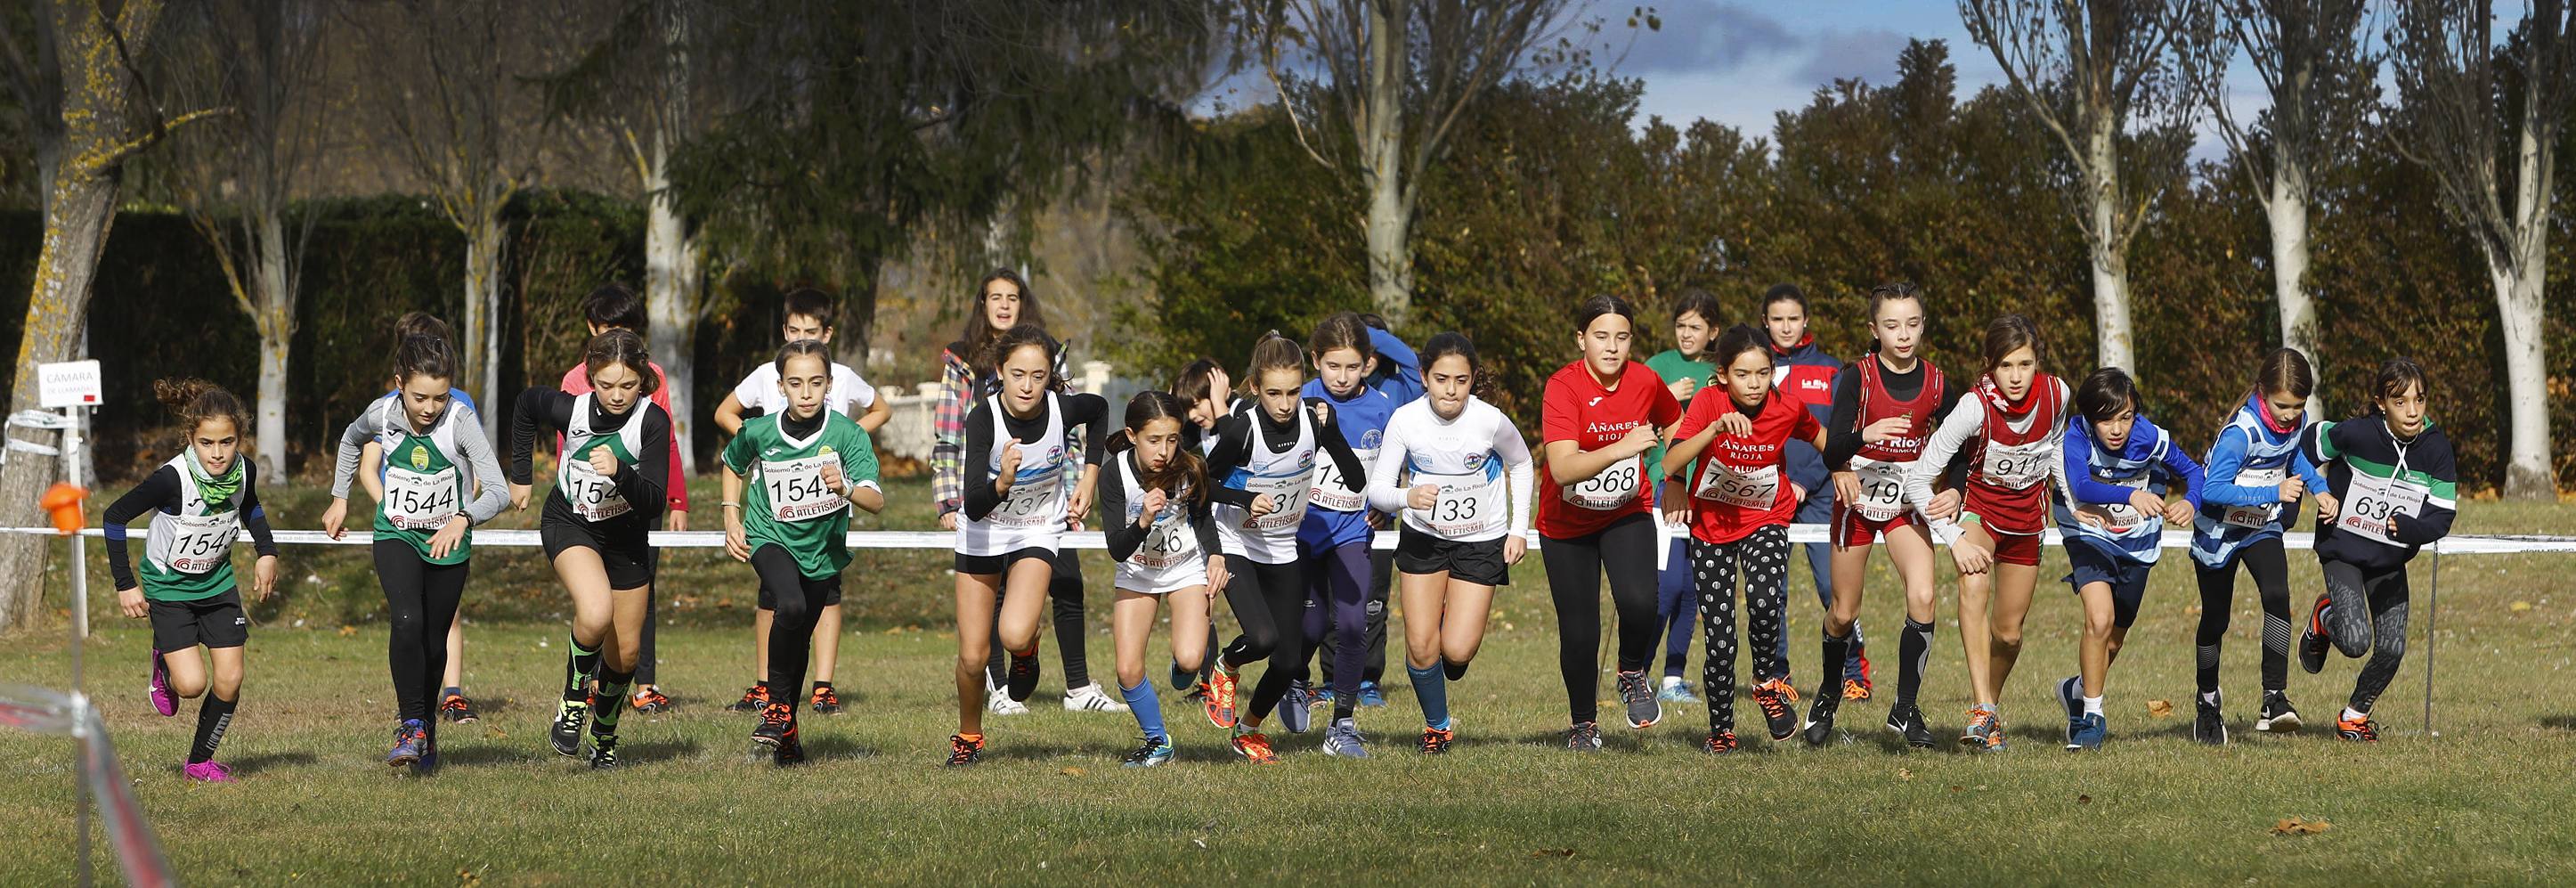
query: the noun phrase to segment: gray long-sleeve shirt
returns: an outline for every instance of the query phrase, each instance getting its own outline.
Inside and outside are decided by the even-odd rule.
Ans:
[[[509,504],[509,494],[496,451],[482,433],[480,419],[471,407],[453,402],[423,434],[436,431],[439,425],[452,426],[455,451],[470,474],[475,493],[464,509],[470,524],[479,525],[491,519]],[[360,465],[363,446],[371,440],[379,440],[388,430],[411,431],[398,393],[370,403],[344,430],[337,451],[332,490],[335,499],[345,499]]]

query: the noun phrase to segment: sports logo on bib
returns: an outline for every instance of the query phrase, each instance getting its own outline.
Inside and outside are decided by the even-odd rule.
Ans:
[[[413,469],[417,471],[427,471],[429,464],[429,455],[424,445],[415,444],[410,453],[408,459]]]

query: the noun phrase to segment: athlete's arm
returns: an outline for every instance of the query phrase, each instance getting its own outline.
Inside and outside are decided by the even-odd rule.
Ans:
[[[1412,425],[1400,416],[1390,419],[1382,433],[1381,446],[1366,476],[1365,494],[1371,507],[1382,512],[1399,513],[1408,506],[1409,490],[1398,483],[1409,455],[1406,430]]]
[[[164,465],[153,472],[142,482],[107,506],[102,516],[106,550],[114,588],[121,591],[136,588],[138,584],[127,551],[127,523],[155,510],[178,507],[180,484],[175,467]]]
[[[1362,464],[1340,428],[1338,415],[1333,415],[1332,419],[1317,422],[1317,441],[1325,452],[1335,463],[1343,478],[1361,478],[1369,468]],[[1304,399],[1310,415],[1313,405],[1323,403],[1322,399]]]
[[[989,457],[993,449],[995,420],[989,402],[978,402],[970,412],[965,424],[964,450],[959,465],[963,473],[962,510],[966,518],[980,521],[1001,503],[1002,495],[993,488],[994,468]],[[967,458],[963,454],[974,454]]]
[[[480,431],[480,421],[470,408],[463,408],[465,412],[449,420],[459,423],[455,437],[457,450],[472,470],[477,493],[463,511],[470,525],[479,525],[498,515],[501,510],[509,505],[510,497],[498,459],[489,442]],[[457,404],[451,410],[463,407]]]

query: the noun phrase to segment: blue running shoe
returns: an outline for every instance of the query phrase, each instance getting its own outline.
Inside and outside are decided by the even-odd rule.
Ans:
[[[1292,680],[1282,699],[1277,703],[1276,712],[1284,728],[1292,734],[1304,734],[1311,728],[1310,694],[1306,680]]]
[[[1175,661],[1172,665],[1170,674],[1171,688],[1176,691],[1187,691],[1192,689],[1198,678],[1197,674],[1193,671],[1185,669]]]
[[[2099,750],[2106,736],[2107,731],[2104,717],[2099,714],[2082,714],[2071,723],[2068,751]]]
[[[1174,757],[1174,749],[1165,737],[1148,737],[1142,739],[1142,745],[1127,756],[1122,763],[1124,767],[1139,768],[1155,767],[1170,763]]]
[[[1688,683],[1679,676],[1664,676],[1657,697],[1659,702],[1685,705],[1702,703],[1701,699],[1692,692]]]
[[[2069,723],[2068,739],[2072,744],[2077,724],[2081,721],[2084,713],[2081,697],[2081,681],[2079,676],[2070,676],[2060,682],[2057,688],[2057,694],[2066,713]]]
[[[409,767],[422,760],[427,741],[423,723],[417,719],[408,719],[401,722],[396,731],[395,744],[386,758],[386,763],[393,767]]]
[[[1358,697],[1358,706],[1362,708],[1374,708],[1386,706],[1386,700],[1375,681],[1364,681],[1360,687]]]
[[[1327,738],[1322,751],[1329,756],[1363,759],[1369,757],[1364,738],[1358,733],[1353,719],[1344,718],[1334,720],[1328,729]]]

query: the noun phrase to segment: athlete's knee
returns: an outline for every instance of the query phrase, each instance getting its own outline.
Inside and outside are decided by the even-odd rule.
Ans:
[[[1991,641],[1993,648],[1998,651],[2017,652],[2023,647],[2022,629],[1997,627],[1992,630]]]
[[[202,674],[184,674],[173,672],[167,676],[167,683],[170,690],[180,698],[193,699],[199,697],[208,690],[209,680]]]
[[[2086,637],[2090,639],[2107,641],[2116,629],[2116,619],[2114,614],[2108,613],[2095,614],[2089,613],[2085,616],[2084,629]],[[2021,640],[2017,631],[2013,636],[2016,646]],[[1999,641],[2004,633],[1999,630],[1996,635]]]

